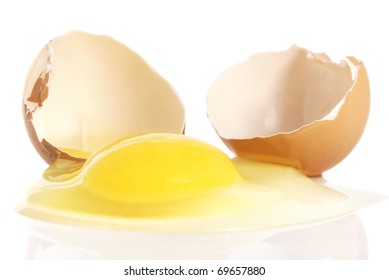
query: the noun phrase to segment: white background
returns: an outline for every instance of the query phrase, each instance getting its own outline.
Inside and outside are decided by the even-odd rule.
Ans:
[[[20,250],[24,247],[23,232],[15,229],[11,212],[22,199],[23,193],[42,172],[47,167],[32,147],[25,131],[21,112],[23,87],[28,69],[35,56],[47,41],[70,30],[77,29],[89,32],[109,35],[122,42],[137,52],[176,88],[185,105],[187,114],[187,135],[206,140],[228,152],[213,130],[206,116],[205,100],[208,87],[221,71],[255,52],[270,50],[283,50],[295,43],[316,52],[324,52],[337,61],[350,54],[364,61],[370,78],[372,100],[369,121],[364,134],[356,148],[342,163],[324,174],[330,181],[352,188],[367,190],[389,195],[387,179],[389,151],[388,145],[389,97],[389,42],[388,38],[389,22],[385,1],[202,1],[18,1],[0,2],[0,73],[2,104],[0,111],[1,134],[0,139],[1,174],[0,194],[1,240],[1,254],[10,259],[24,258]],[[389,259],[388,229],[389,207],[384,203],[362,211],[358,214],[365,228],[369,246],[369,258],[379,260]]]

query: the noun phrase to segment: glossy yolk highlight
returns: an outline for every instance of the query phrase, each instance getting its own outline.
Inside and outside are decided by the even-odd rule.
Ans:
[[[187,137],[176,135],[146,135],[126,140],[102,153],[89,164],[84,173],[82,185],[92,193],[103,198],[128,203],[156,203],[175,200],[204,194],[210,191],[232,185],[238,178],[238,173],[230,159],[223,153],[214,147],[204,142]]]

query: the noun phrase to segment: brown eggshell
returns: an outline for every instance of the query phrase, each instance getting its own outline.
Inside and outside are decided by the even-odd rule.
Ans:
[[[336,106],[340,105],[335,118],[331,119],[320,119],[290,132],[284,132],[276,133],[267,137],[255,137],[247,139],[240,139],[226,138],[220,135],[220,129],[214,125],[217,132],[226,145],[238,156],[261,161],[283,164],[293,166],[301,170],[308,176],[319,176],[325,171],[337,164],[348,155],[357,143],[363,132],[368,118],[370,101],[369,84],[368,77],[363,63],[353,57],[347,57],[348,61],[354,65],[356,70],[352,86],[341,101]],[[208,116],[212,109],[208,107]],[[242,123],[243,128],[246,125]],[[295,113],[291,111],[290,114]]]
[[[27,77],[23,101],[23,113],[28,134],[36,150],[47,163],[52,164],[57,158],[83,161],[92,153],[118,139],[146,133],[159,132],[181,134],[185,128],[184,106],[172,86],[162,77],[140,56],[124,45],[107,36],[90,34],[78,31],[73,31],[51,41],[41,50],[31,67]]]

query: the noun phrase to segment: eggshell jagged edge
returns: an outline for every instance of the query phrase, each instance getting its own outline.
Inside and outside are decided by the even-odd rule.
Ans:
[[[351,87],[339,104],[340,106],[336,116],[332,119],[327,119],[323,118],[289,133],[280,133],[266,137],[256,137],[249,139],[228,139],[224,138],[218,133],[223,142],[237,155],[241,157],[262,161],[287,165],[295,167],[301,170],[308,176],[320,176],[324,171],[329,169],[334,166],[347,156],[355,146],[361,137],[367,122],[370,105],[370,90],[368,76],[365,68],[362,62],[353,57],[347,57],[346,61],[356,68],[354,81]]]
[[[178,120],[171,118],[171,123],[176,123],[180,122],[173,131],[166,132],[184,133],[185,129],[185,120],[184,107],[180,98],[172,86],[161,76],[141,57],[123,44],[107,36],[90,34],[79,31],[71,31],[50,41],[40,52],[32,64],[27,77],[23,100],[23,112],[25,124],[28,134],[33,145],[44,160],[49,164],[53,164],[58,158],[79,162],[84,162],[86,158],[90,155],[91,151],[78,150],[76,155],[69,152],[63,149],[68,147],[57,146],[50,138],[46,138],[45,135],[39,135],[34,123],[34,118],[36,113],[48,106],[46,100],[50,98],[53,94],[50,90],[50,86],[52,78],[55,74],[55,58],[57,55],[53,45],[60,40],[64,40],[73,35],[79,36],[83,36],[85,40],[90,40],[89,47],[93,47],[93,39],[88,39],[88,37],[95,38],[115,46],[115,47],[128,50],[126,55],[122,55],[124,60],[130,61],[133,60],[137,63],[133,68],[138,66],[138,64],[145,68],[160,83],[164,83],[166,90],[171,96],[171,100],[175,99],[178,105],[175,107],[171,104],[171,110],[177,110]],[[129,135],[117,133],[121,138],[125,136],[132,136],[140,133],[134,133]],[[152,110],[148,113],[154,115],[158,114]],[[160,131],[149,131],[152,132],[165,132],[161,127]],[[124,120],[123,122],[131,122],[131,120]],[[112,63],[108,66],[115,67]],[[111,144],[106,141],[106,145]],[[61,124],[55,124],[60,127]],[[92,77],[91,81],[95,82]],[[117,140],[116,138],[110,141]]]

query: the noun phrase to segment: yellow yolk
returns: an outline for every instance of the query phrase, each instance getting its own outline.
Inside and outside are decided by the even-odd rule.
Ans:
[[[170,201],[200,195],[219,188],[228,186],[234,183],[238,177],[238,173],[231,161],[226,155],[214,147],[204,142],[179,135],[151,134],[125,140],[118,145],[104,152],[91,162],[90,167],[86,168],[82,185],[94,194],[107,199],[130,203],[152,203]]]

